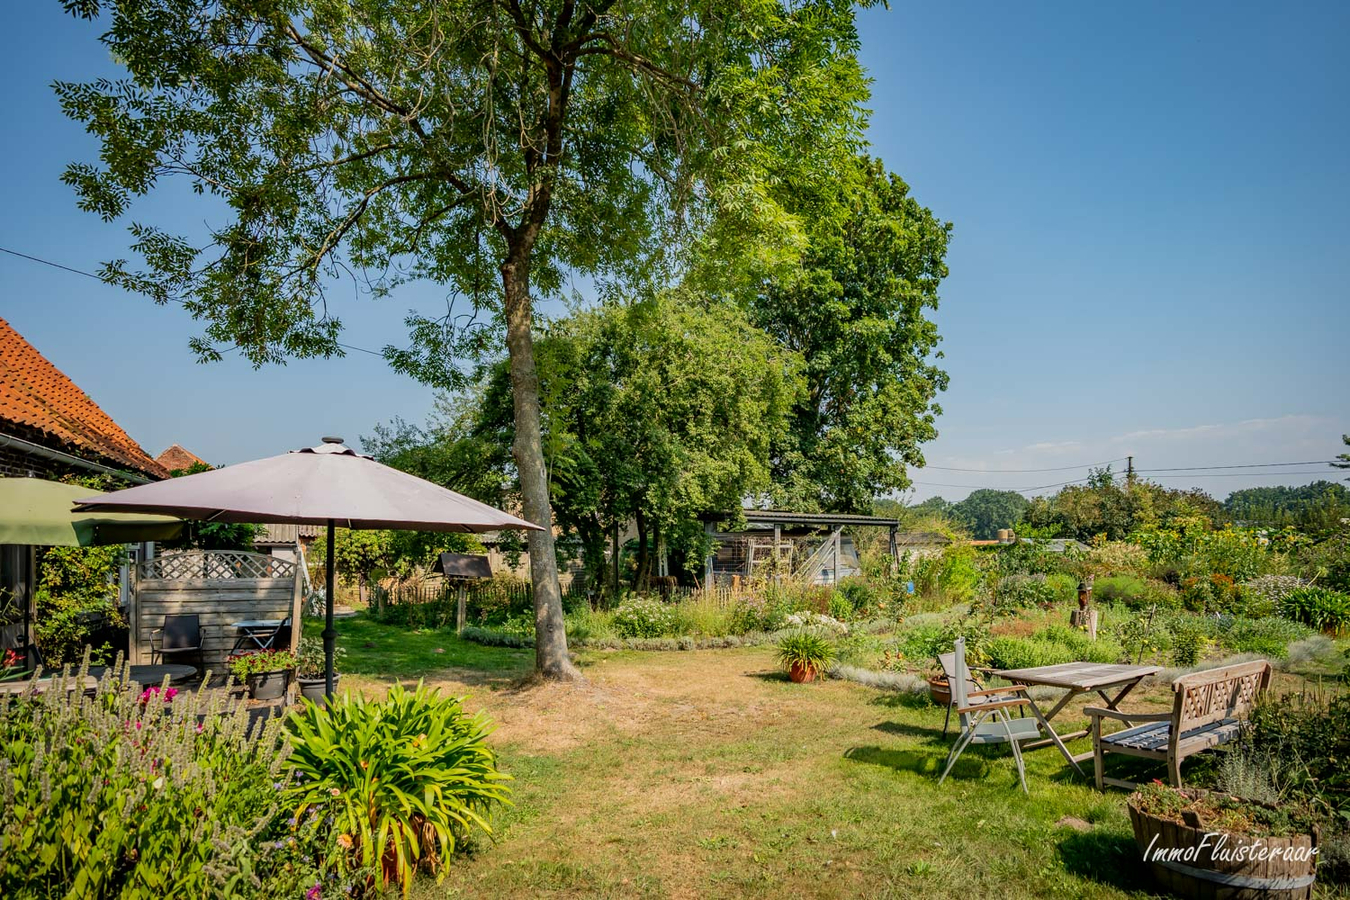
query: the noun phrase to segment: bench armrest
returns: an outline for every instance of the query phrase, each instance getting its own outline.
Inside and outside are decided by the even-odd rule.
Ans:
[[[1110,718],[1126,722],[1152,722],[1169,721],[1173,715],[1169,712],[1161,713],[1131,713],[1099,707],[1085,707],[1083,713],[1094,718]]]

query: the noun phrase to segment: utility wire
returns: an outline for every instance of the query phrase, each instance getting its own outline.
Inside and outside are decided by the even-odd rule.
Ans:
[[[996,474],[1001,473],[1035,473],[1052,472],[1099,467],[1116,462],[1125,461],[1128,457],[1119,458],[1095,463],[1048,468],[1022,469],[985,469],[963,468],[929,465],[925,465],[922,469],[929,469],[947,471]]]
[[[1024,469],[982,469],[925,465],[922,470],[931,470],[986,474],[1023,474],[1065,471],[1088,468],[1095,468],[1127,460],[1128,456],[1094,463],[1059,467]],[[1286,467],[1331,464],[1328,460],[1233,465],[1135,469],[1135,475],[1172,472],[1217,472],[1217,470]],[[0,246],[0,252],[67,272],[104,282],[99,275],[26,253]],[[1210,474],[1202,477],[1219,477],[1324,474],[1320,470],[1306,472],[1250,473]],[[1006,489],[1020,492],[1046,489],[1085,482],[1088,477],[1059,483],[1021,488]],[[341,348],[383,358],[383,352],[341,342],[334,342]],[[916,481],[911,483],[926,486],[977,489],[989,486],[924,482]],[[1181,475],[1154,475],[1161,478],[1192,477]],[[1113,473],[1113,478],[1124,477],[1129,473]]]
[[[105,283],[103,278],[96,274],[35,256],[0,246],[0,252],[75,274],[80,275]],[[383,358],[384,354],[382,352],[340,342],[335,342],[337,346],[349,350],[356,351]]]
[[[1286,462],[1238,465],[1202,466],[1142,469],[1135,469],[1136,473],[1167,472],[1203,471],[1230,469],[1260,468],[1273,467],[1290,467],[1295,466],[1331,464],[1331,460],[1316,460],[1312,461]]]

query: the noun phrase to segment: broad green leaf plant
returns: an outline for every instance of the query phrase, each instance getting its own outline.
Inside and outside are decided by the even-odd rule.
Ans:
[[[412,692],[397,683],[382,701],[370,702],[360,695],[349,695],[325,709],[311,703],[288,719],[292,752],[287,762],[302,776],[293,790],[298,796],[297,816],[312,808],[328,809],[335,817],[334,828],[340,830],[339,843],[350,849],[362,868],[374,868],[379,886],[399,885],[406,896],[419,865],[444,875],[444,865],[461,841],[475,829],[491,836],[490,814],[494,808],[509,803],[509,776],[498,771],[495,752],[484,743],[492,728],[484,715],[466,715],[459,698],[445,698],[420,682]]]

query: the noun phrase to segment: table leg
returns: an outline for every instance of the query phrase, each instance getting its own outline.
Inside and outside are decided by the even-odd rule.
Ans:
[[[1107,703],[1108,709],[1117,710],[1117,706],[1140,682],[1142,679],[1136,679],[1125,684],[1121,690],[1114,699],[1108,699],[1102,691],[1098,691]]]
[[[1042,713],[1035,701],[1028,698],[1029,705],[1041,725],[1046,731],[1048,735],[1048,742],[1053,743],[1065,758],[1080,776],[1086,777],[1074,757],[1067,749],[1061,738],[1049,723],[1047,716]],[[1045,746],[1046,742],[1036,742],[1041,746]],[[1028,744],[1026,748],[1031,749],[1034,745]],[[1062,708],[1063,702],[1059,704]]]

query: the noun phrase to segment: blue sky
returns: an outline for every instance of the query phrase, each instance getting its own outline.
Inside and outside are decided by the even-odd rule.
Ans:
[[[909,182],[916,197],[956,227],[938,320],[952,386],[943,397],[939,439],[925,449],[930,465],[963,469],[1057,469],[1134,455],[1140,469],[1330,459],[1350,425],[1350,227],[1343,211],[1350,208],[1350,60],[1341,43],[1350,29],[1350,5],[1164,4],[899,4],[860,13],[864,62],[874,79],[871,135],[876,154]],[[255,371],[240,359],[197,365],[185,344],[197,328],[186,315],[87,279],[0,254],[0,314],[65,371],[153,454],[176,441],[214,462],[234,462],[314,442],[325,433],[354,437],[397,415],[419,422],[431,408],[431,393],[364,353]],[[54,2],[6,5],[0,17],[0,70],[7,86],[0,245],[86,269],[125,252],[126,232],[78,210],[58,177],[66,162],[94,158],[94,144],[59,112],[48,83],[111,73],[94,28],[64,17]],[[439,291],[422,286],[381,301],[339,297],[349,343],[370,347],[402,342],[404,312],[438,303]],[[916,496],[962,497],[973,486],[1024,488],[1078,478],[1083,471],[984,474],[930,469],[915,473]],[[1162,483],[1205,488],[1218,495],[1253,484],[1296,483],[1322,477],[1322,467],[1302,466],[1281,477],[1186,475]],[[137,218],[209,216],[171,193],[141,203]]]

